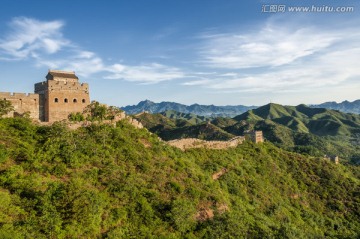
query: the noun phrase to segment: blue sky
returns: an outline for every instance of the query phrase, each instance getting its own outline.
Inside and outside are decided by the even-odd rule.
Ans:
[[[91,98],[110,105],[123,106],[137,103],[142,100],[147,99],[157,102],[164,101],[173,101],[186,104],[196,103],[222,105],[262,105],[271,102],[294,105],[359,99],[360,83],[360,3],[350,0],[288,0],[284,1],[272,0],[159,0],[57,1],[2,0],[0,11],[0,91],[21,92],[33,92],[33,84],[43,80],[49,68],[75,71],[81,81],[90,83]],[[353,7],[353,12],[290,12],[289,7]],[[285,5],[285,12],[268,12],[271,6]]]

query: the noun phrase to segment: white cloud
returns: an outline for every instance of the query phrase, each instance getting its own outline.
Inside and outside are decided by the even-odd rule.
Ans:
[[[339,86],[349,79],[356,77],[360,77],[360,72],[358,72],[358,63],[360,59],[360,47],[357,48],[345,49],[326,53],[307,61],[282,67],[274,68],[258,73],[255,72],[243,74],[239,73],[225,74],[219,74],[207,80],[194,81],[194,84],[187,82],[186,85],[201,85],[208,88],[229,92],[233,91],[240,92],[273,92],[306,91],[318,88],[319,90],[330,86]]]
[[[17,60],[21,60],[41,53],[52,54],[57,52],[63,47],[67,46],[71,43],[68,40],[64,39],[61,33],[61,30],[64,24],[62,21],[56,21],[44,22],[29,18],[21,17],[19,18],[14,18],[10,25],[11,30],[7,37],[0,39],[0,54],[10,59]]]
[[[13,19],[10,25],[11,31],[8,35],[0,39],[0,60],[22,60],[30,58],[34,59],[37,66],[46,66],[53,69],[63,69],[74,70],[78,75],[87,77],[93,74],[99,73],[106,76],[107,79],[120,79],[128,81],[144,83],[148,84],[177,79],[183,77],[184,73],[178,68],[163,65],[156,63],[152,63],[136,65],[107,64],[96,53],[82,49],[67,39],[63,37],[62,30],[64,23],[61,21],[49,21],[49,22],[23,17]]]
[[[199,86],[204,85],[202,86],[211,85],[212,81],[208,79],[202,79],[204,80],[200,80],[190,81],[182,83],[182,85],[191,86]]]
[[[339,36],[335,32],[329,33],[312,28],[291,28],[269,23],[256,32],[251,32],[246,34],[242,33],[231,33],[212,35],[207,35],[203,36],[206,41],[205,46],[201,49],[200,53],[205,64],[210,67],[219,68],[238,69],[260,67],[274,67],[289,64],[303,57],[308,56],[321,51],[325,49],[338,40]]]
[[[137,82],[141,82],[146,84],[153,83],[157,83],[163,81],[171,80],[185,77],[185,74],[179,69],[174,67],[170,67],[155,63],[150,64],[135,66],[128,66],[117,64],[110,66],[108,70],[112,73],[105,78],[110,79],[125,79],[129,81]]]
[[[341,27],[325,28],[321,26],[310,26],[304,25],[299,21],[294,21],[287,25],[283,18],[278,18],[277,21],[269,20],[264,26],[247,33],[208,34],[203,36],[204,46],[199,53],[203,64],[210,69],[216,69],[223,72],[200,80],[195,80],[193,84],[187,81],[185,85],[201,85],[206,88],[228,92],[251,92],[255,93],[272,92],[288,92],[292,91],[307,92],[311,90],[340,86],[349,79],[359,77],[358,64],[360,60],[360,35],[358,31],[358,24],[351,23]]]

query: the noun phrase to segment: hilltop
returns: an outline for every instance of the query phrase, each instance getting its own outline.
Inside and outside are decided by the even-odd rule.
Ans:
[[[104,124],[94,124],[71,131],[64,123],[56,123],[50,126],[38,126],[23,118],[0,119],[0,238],[265,238],[357,238],[360,234],[359,212],[360,208],[359,196],[360,178],[358,167],[334,164],[321,158],[310,157],[283,150],[270,143],[256,144],[249,142],[227,150],[195,149],[184,151],[169,146],[144,129],[136,129],[125,120],[117,122],[116,126]]]

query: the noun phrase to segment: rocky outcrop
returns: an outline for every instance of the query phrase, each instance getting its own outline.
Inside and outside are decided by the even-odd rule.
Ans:
[[[218,172],[212,175],[212,179],[215,180],[219,179],[221,176],[228,172],[228,169],[224,168],[222,169]]]

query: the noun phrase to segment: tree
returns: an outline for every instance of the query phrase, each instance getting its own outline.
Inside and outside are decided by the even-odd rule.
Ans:
[[[14,108],[11,103],[11,102],[4,99],[0,99],[0,117],[4,116],[5,115],[14,110]]]
[[[82,113],[78,112],[74,113],[69,114],[68,119],[71,121],[76,122],[80,122],[85,120],[84,115]]]
[[[119,107],[111,106],[108,107],[108,106],[104,104],[102,104],[96,101],[92,101],[91,104],[88,105],[84,111],[85,114],[87,114],[87,119],[91,121],[96,120],[102,121],[103,120],[114,120],[116,117],[118,115],[123,111],[118,108]]]
[[[107,106],[99,103],[100,102],[94,101],[92,101],[91,104],[86,107],[85,112],[89,114],[89,118],[92,120],[100,120],[100,121],[104,120],[107,114]]]

